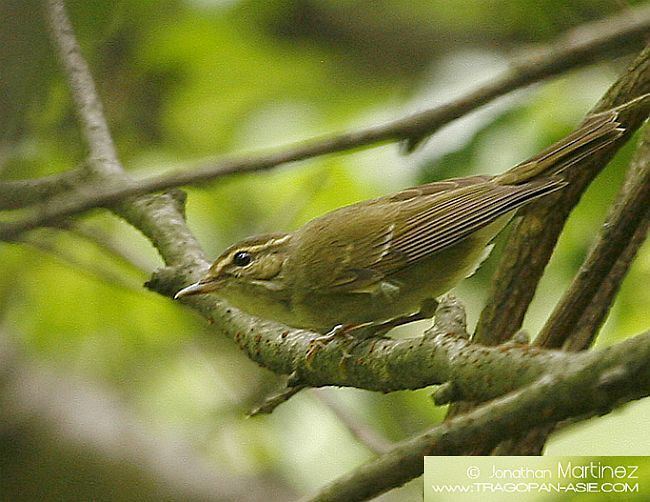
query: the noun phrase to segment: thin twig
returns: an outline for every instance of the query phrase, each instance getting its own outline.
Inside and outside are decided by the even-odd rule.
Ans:
[[[510,69],[493,81],[447,104],[384,124],[356,131],[306,141],[271,152],[214,161],[193,168],[151,177],[138,182],[116,181],[107,187],[105,183],[88,186],[72,200],[66,197],[53,199],[48,206],[23,219],[0,225],[0,239],[9,239],[21,232],[97,207],[105,207],[129,197],[185,185],[203,183],[234,174],[267,170],[282,164],[389,141],[409,140],[412,144],[431,134],[455,119],[508,92],[564,72],[569,69],[587,65],[630,43],[643,41],[650,29],[650,7],[643,7],[576,28],[549,45],[538,49],[530,56],[514,63]],[[95,94],[91,79],[77,76],[88,72],[85,65],[76,65],[82,60],[77,46],[61,55],[71,54],[71,60],[65,59],[80,115],[85,116],[83,121],[90,143],[106,144],[91,150],[95,158],[106,158],[109,170],[114,171],[119,167],[112,144],[107,142],[108,127],[96,118],[102,115],[100,106],[83,94]],[[69,30],[57,30],[54,36],[68,38]],[[60,47],[70,47],[70,43],[60,43]],[[100,124],[95,132],[92,124]],[[61,2],[50,0],[54,5]]]
[[[85,165],[91,170],[100,170],[105,173],[120,173],[122,169],[118,162],[115,147],[103,111],[103,107],[99,98],[88,66],[82,55],[62,0],[46,0],[46,10],[48,26],[52,33],[52,37],[65,71],[71,93],[80,122],[83,134],[87,141],[92,160],[96,161],[98,165],[91,163]]]
[[[39,251],[55,258],[66,265],[73,271],[77,273],[81,272],[94,279],[98,280],[107,285],[120,287],[131,292],[142,294],[143,290],[142,286],[136,282],[127,280],[121,275],[99,266],[95,263],[81,260],[65,249],[58,247],[54,244],[37,238],[30,235],[21,239],[21,242]]]
[[[312,389],[310,393],[314,397],[334,414],[341,424],[345,426],[355,439],[367,447],[371,451],[379,455],[387,453],[392,447],[391,443],[358,417],[354,416],[335,398],[326,389]]]
[[[265,397],[263,401],[260,405],[253,408],[248,414],[249,418],[258,415],[270,414],[281,404],[287,401],[294,396],[307,387],[306,385],[296,385],[294,386],[289,386],[285,387],[280,391]]]
[[[142,273],[148,274],[152,266],[136,254],[128,251],[122,246],[109,234],[98,228],[77,222],[77,223],[64,227],[68,232],[96,245],[103,251],[113,256],[123,263],[128,265],[135,270]]]

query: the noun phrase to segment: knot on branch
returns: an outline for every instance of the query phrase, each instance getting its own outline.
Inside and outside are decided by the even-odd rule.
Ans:
[[[439,406],[451,403],[457,401],[461,400],[461,398],[458,386],[453,383],[453,381],[448,381],[439,386],[434,392],[431,396],[435,405]]]
[[[466,312],[464,306],[453,294],[449,293],[443,297],[437,307],[435,314],[434,325],[424,333],[424,337],[434,337],[440,334],[451,334],[468,339],[469,335],[466,330],[467,325],[466,318]]]
[[[191,278],[196,275],[197,265],[188,266],[184,265],[182,266],[172,266],[162,267],[153,272],[151,278],[143,284],[145,287],[150,290],[169,297],[173,297],[176,292],[182,287],[187,278]]]
[[[521,345],[529,345],[531,340],[531,336],[530,335],[527,331],[522,329],[515,333],[510,341],[514,344]]]
[[[168,196],[173,205],[182,216],[183,220],[186,220],[186,209],[187,193],[182,190],[177,188],[173,188],[164,192],[164,194]]]

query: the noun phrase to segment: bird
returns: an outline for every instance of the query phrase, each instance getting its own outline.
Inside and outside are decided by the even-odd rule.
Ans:
[[[327,334],[346,333],[368,326],[391,326],[433,315],[437,298],[474,273],[489,253],[494,239],[508,223],[519,208],[563,189],[568,183],[565,174],[571,167],[620,138],[625,129],[619,120],[619,111],[632,107],[631,103],[589,116],[576,130],[531,158],[498,175],[476,175],[438,181],[405,189],[392,194],[342,207],[314,219],[292,232],[279,232],[249,237],[229,247],[214,261],[205,275],[176,293],[175,299],[211,293],[246,313],[293,327]]]

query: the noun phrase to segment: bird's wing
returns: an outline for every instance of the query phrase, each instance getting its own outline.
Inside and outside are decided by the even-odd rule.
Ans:
[[[470,177],[446,180],[408,188],[394,194],[343,208],[311,222],[309,231],[323,235],[332,232],[322,239],[328,242],[328,254],[326,258],[330,265],[323,276],[320,272],[322,266],[312,268],[311,274],[318,274],[317,278],[311,277],[310,283],[319,284],[320,291],[343,292],[368,292],[379,286],[384,278],[384,271],[389,269],[398,270],[407,264],[407,257],[395,251],[392,245],[400,211],[419,211],[423,200],[431,200],[441,194],[488,180],[489,176]],[[383,226],[372,225],[372,230],[351,225],[343,226],[343,233],[348,230],[349,234],[341,234],[338,228],[333,232],[329,219],[334,217],[341,219],[349,219],[362,222],[369,218],[375,221],[384,221]],[[309,262],[316,259],[309,254],[305,261]]]
[[[394,268],[399,268],[407,262],[404,257],[393,252],[391,243],[394,236],[395,224],[388,222],[377,232],[373,232],[347,240],[346,244],[341,246],[336,250],[330,249],[336,257],[336,261],[329,270],[326,281],[320,281],[321,286],[326,284],[325,289],[335,292],[371,292],[379,286],[384,277],[380,264],[387,265],[392,262]]]
[[[429,206],[406,217],[396,229],[391,242],[390,251],[405,257],[405,261],[401,266],[409,266],[430,255],[456,244],[481,228],[488,225],[504,215],[537,198],[562,188],[566,182],[555,178],[544,178],[521,185],[500,185],[490,181],[479,183],[448,192],[438,197]],[[379,269],[386,275],[396,272],[402,267],[395,268],[392,263],[380,263]]]
[[[343,237],[338,250],[333,251],[337,258],[328,274],[327,280],[320,282],[329,291],[369,293],[390,291],[390,275],[407,267],[432,254],[452,246],[479,229],[491,223],[503,215],[536,198],[561,188],[565,183],[559,179],[548,178],[515,186],[506,186],[493,183],[489,177],[474,177],[448,181],[408,189],[376,202],[386,216],[381,230],[365,233],[363,228],[356,228],[350,238]]]

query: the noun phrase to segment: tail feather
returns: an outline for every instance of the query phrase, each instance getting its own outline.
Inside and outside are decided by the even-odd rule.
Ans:
[[[519,184],[527,182],[540,175],[556,175],[581,160],[613,142],[621,136],[625,130],[617,120],[619,113],[615,110],[611,110],[591,117],[578,129],[558,142],[552,145],[535,156],[496,177],[495,181],[500,184]]]
[[[515,185],[527,182],[540,175],[551,176],[559,174],[564,170],[617,140],[625,131],[620,119],[630,112],[650,113],[650,92],[613,108],[590,116],[577,130],[530,159],[517,165],[508,171],[494,178],[495,183],[507,185]]]

